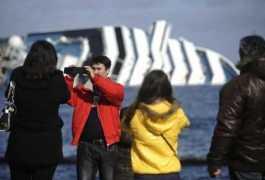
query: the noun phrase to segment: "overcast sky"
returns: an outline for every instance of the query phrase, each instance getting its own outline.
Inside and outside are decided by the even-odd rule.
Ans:
[[[131,27],[138,27],[147,30],[155,20],[164,19],[172,24],[172,30],[171,37],[176,39],[180,37],[184,37],[199,46],[210,48],[224,55],[235,62],[238,60],[238,43],[240,38],[246,35],[253,34],[258,34],[265,37],[265,0],[130,0],[66,0],[0,0],[0,38],[7,37],[13,34],[25,35],[34,32],[45,32],[85,28],[99,27],[105,25],[125,25]]]

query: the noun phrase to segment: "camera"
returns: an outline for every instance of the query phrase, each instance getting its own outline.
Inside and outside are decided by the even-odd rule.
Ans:
[[[87,74],[87,72],[85,68],[83,67],[68,67],[64,68],[64,73],[74,77],[75,76],[78,74]]]

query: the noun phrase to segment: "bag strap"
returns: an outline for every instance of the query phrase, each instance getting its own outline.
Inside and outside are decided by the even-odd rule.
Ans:
[[[166,137],[162,134],[160,134],[163,139],[167,144],[172,151],[173,151],[174,155],[178,158],[178,156],[176,150],[169,142]]]
[[[7,97],[7,101],[11,102],[9,103],[14,103],[15,89],[15,82],[14,81],[10,81],[9,86]]]

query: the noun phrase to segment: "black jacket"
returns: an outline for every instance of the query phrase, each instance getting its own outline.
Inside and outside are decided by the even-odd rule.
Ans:
[[[6,159],[10,162],[34,165],[42,165],[55,164],[63,158],[62,147],[62,138],[61,129],[63,125],[63,120],[58,116],[59,105],[67,102],[70,95],[69,94],[62,72],[58,70],[53,73],[49,78],[40,80],[26,79],[23,67],[18,67],[11,73],[11,80],[15,81],[16,85],[15,94],[15,103],[17,108],[17,112],[13,121],[6,154]]]
[[[207,157],[208,161],[208,165],[210,168],[217,167],[227,164],[235,170],[246,171],[254,171],[265,172],[265,61],[257,61],[252,63],[243,69],[240,75],[234,78],[223,87],[220,93],[220,100],[217,124],[215,128],[209,153]]]

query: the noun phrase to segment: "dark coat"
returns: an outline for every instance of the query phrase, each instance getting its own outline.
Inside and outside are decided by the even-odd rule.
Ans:
[[[128,109],[128,107],[125,107],[121,109],[120,116],[122,127],[122,129],[120,141],[118,144],[118,157],[117,164],[115,168],[115,180],[132,180],[134,179],[134,175],[132,170],[131,161],[131,157],[130,152],[132,141],[132,137],[130,133],[123,128],[124,121],[123,123],[123,121]]]
[[[45,165],[56,164],[63,158],[62,147],[62,137],[61,130],[63,123],[62,119],[58,116],[59,105],[67,102],[70,95],[69,94],[62,72],[58,70],[52,74],[49,78],[40,80],[32,80],[26,78],[22,67],[18,67],[11,73],[11,80],[15,81],[16,85],[15,94],[15,103],[17,108],[17,112],[12,124],[11,132],[8,141],[8,145],[6,154],[6,158],[9,163],[36,165]]]
[[[243,69],[240,75],[234,78],[223,87],[220,93],[220,100],[218,116],[210,151],[208,155],[208,164],[210,168],[219,167],[226,163],[235,170],[246,171],[254,171],[265,172],[265,61],[256,61]]]

